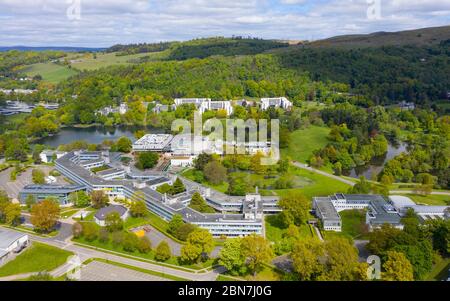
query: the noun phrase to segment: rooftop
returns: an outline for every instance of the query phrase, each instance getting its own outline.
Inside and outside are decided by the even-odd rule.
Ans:
[[[128,210],[124,206],[118,205],[110,205],[110,206],[99,209],[95,215],[95,219],[96,218],[99,220],[105,220],[108,214],[115,212],[116,212],[122,217]]]
[[[12,244],[19,239],[25,236],[27,236],[27,234],[17,232],[8,230],[1,228],[0,231],[0,252],[10,247],[11,245]]]

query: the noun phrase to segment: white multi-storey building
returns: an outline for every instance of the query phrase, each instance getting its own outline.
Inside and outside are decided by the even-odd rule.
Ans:
[[[276,98],[261,98],[261,108],[262,110],[266,110],[270,107],[281,108],[287,110],[288,110],[294,105],[285,97],[278,97]]]

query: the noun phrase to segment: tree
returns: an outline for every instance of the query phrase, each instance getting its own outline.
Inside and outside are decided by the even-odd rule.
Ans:
[[[358,268],[358,252],[357,250],[348,239],[342,238],[334,238],[325,242],[325,252],[326,260],[324,264],[324,271],[318,278],[318,280],[325,281],[331,280],[336,281],[350,281],[355,280],[355,272]]]
[[[74,238],[78,238],[82,236],[83,234],[83,225],[78,222],[77,222],[72,225],[72,233]]]
[[[88,241],[93,241],[96,239],[97,239],[99,232],[98,226],[95,224],[91,222],[87,222],[82,224],[84,238]]]
[[[311,239],[302,239],[297,242],[294,247],[291,256],[293,263],[294,270],[302,281],[308,281],[317,279],[317,277],[323,273],[324,267],[319,258],[324,255],[324,245],[319,240]]]
[[[175,195],[183,192],[187,190],[186,189],[182,181],[177,176],[177,178],[173,184],[172,189],[172,194]]]
[[[92,207],[99,209],[104,207],[108,204],[109,200],[107,195],[105,194],[103,190],[95,190],[91,192],[91,199]]]
[[[180,240],[185,241],[187,240],[190,233],[194,231],[198,227],[193,224],[187,223],[183,223],[177,230],[174,236]]]
[[[133,201],[130,207],[130,214],[134,217],[142,217],[146,216],[147,212],[147,208],[144,202],[142,201],[135,201],[134,203]]]
[[[181,260],[185,261],[186,262],[192,262],[196,263],[200,259],[202,252],[200,247],[196,245],[189,244],[185,244],[181,249],[181,257],[180,255]]]
[[[200,194],[201,193],[195,192],[193,195],[190,203],[189,206],[190,207],[193,209],[203,213],[213,213],[215,212],[214,209],[209,206]]]
[[[241,246],[242,238],[234,238],[232,239],[227,239],[224,243],[224,245],[219,254],[219,264],[225,267],[229,273],[237,275],[243,274],[245,269],[245,263],[246,259],[243,255],[241,251]]]
[[[45,184],[45,174],[42,170],[38,169],[33,169],[32,172],[32,177],[33,183],[38,184]]]
[[[199,171],[203,171],[205,166],[212,161],[213,161],[213,158],[211,154],[204,153],[200,153],[194,161],[194,167]]]
[[[224,179],[226,179],[227,175],[227,171],[225,167],[219,162],[215,160],[206,164],[204,168],[204,174],[206,178],[211,184],[216,185],[222,183]]]
[[[84,191],[78,191],[70,194],[69,197],[71,203],[74,204],[75,207],[82,208],[86,207],[90,205],[90,198],[88,194]]]
[[[111,212],[107,214],[105,218],[105,225],[108,230],[108,231],[113,232],[118,231],[123,229],[123,222],[118,212]]]
[[[5,209],[4,211],[6,223],[13,226],[18,226],[16,225],[20,224],[21,210],[20,204],[12,203],[10,203]]]
[[[134,136],[137,140],[141,138],[145,135],[146,135],[146,132],[143,130],[137,130],[134,134]]]
[[[117,140],[116,147],[117,151],[124,153],[129,153],[132,149],[132,143],[130,139],[126,137],[121,137]]]
[[[175,235],[178,230],[184,223],[181,215],[177,214],[173,214],[172,218],[168,225],[168,232],[173,235]]]
[[[103,243],[107,243],[109,241],[110,233],[107,228],[101,227],[98,233],[98,240]]]
[[[146,254],[150,252],[151,250],[151,243],[150,239],[146,236],[140,238],[138,244],[137,243],[137,248],[140,253]]]
[[[264,263],[268,263],[273,257],[273,252],[269,242],[261,236],[257,235],[254,233],[243,238],[241,244],[241,250],[242,254],[246,259],[247,265],[250,270],[255,274],[261,268]]]
[[[128,252],[135,252],[138,247],[139,242],[139,238],[133,233],[129,233],[127,232],[123,234],[123,238],[122,245],[124,250]]]
[[[143,153],[139,153],[137,160],[136,167],[142,170],[147,169],[153,168],[157,163],[159,159],[159,155],[155,152],[141,152]]]
[[[34,196],[35,195],[30,194],[28,195],[27,196],[25,202],[26,205],[28,209],[29,211],[35,203],[36,205],[36,200]]]
[[[206,257],[208,256],[210,252],[214,249],[215,244],[212,235],[208,230],[200,228],[197,228],[188,235],[187,240],[187,244],[191,244],[200,247],[201,253]]]
[[[306,197],[299,193],[293,193],[284,197],[279,201],[279,205],[283,210],[282,215],[282,219],[286,226],[292,223],[296,225],[300,225],[306,222],[309,217],[309,212],[311,208],[311,203]]]
[[[383,266],[385,271],[381,274],[383,279],[389,281],[414,281],[413,272],[413,268],[411,264],[404,254],[400,252],[392,251],[387,251],[387,259]]]
[[[41,202],[34,205],[31,210],[31,214],[30,221],[38,231],[46,232],[50,232],[55,226],[57,222],[60,217],[60,206],[55,200],[51,199],[46,199]]]
[[[172,254],[171,253],[170,247],[166,240],[164,240],[160,242],[160,243],[157,247],[156,251],[155,258],[157,261],[165,261],[171,258]]]
[[[284,174],[288,172],[289,168],[289,160],[287,159],[280,159],[279,162],[278,171],[282,174]]]

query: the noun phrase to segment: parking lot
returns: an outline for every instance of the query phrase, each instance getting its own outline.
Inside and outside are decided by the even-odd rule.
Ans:
[[[33,184],[32,179],[32,172],[33,168],[29,168],[25,171],[18,175],[16,181],[10,181],[10,174],[13,169],[14,168],[10,168],[0,172],[0,190],[4,190],[10,198],[16,199],[21,189],[26,185]],[[54,167],[50,166],[43,166],[35,167],[45,172],[47,176],[51,170],[54,170]],[[60,175],[57,179],[57,183],[62,184],[64,183],[67,184],[64,180]]]
[[[81,269],[81,281],[171,281],[161,277],[155,276],[137,271],[97,261],[93,261]]]

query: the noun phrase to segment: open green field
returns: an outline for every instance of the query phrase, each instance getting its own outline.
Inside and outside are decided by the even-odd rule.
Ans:
[[[55,84],[74,75],[78,73],[76,70],[50,62],[45,63],[39,63],[27,66],[20,71],[31,77],[38,75],[41,75],[44,81]]]
[[[291,167],[291,171],[297,176],[307,179],[309,183],[303,187],[299,188],[280,190],[273,190],[276,194],[281,196],[288,195],[293,192],[299,192],[306,196],[307,198],[311,198],[315,196],[325,196],[339,192],[347,192],[350,186],[349,185],[325,176],[305,170],[297,168]]]
[[[340,214],[342,221],[342,232],[349,235],[354,239],[363,239],[367,238],[367,234],[368,232],[366,226],[366,214],[364,210],[345,210],[340,212]]]
[[[450,196],[444,195],[424,195],[410,194],[405,195],[410,198],[415,202],[418,204],[433,205],[440,205],[444,206],[450,204]]]
[[[47,271],[51,271],[65,263],[69,257],[74,253],[51,246],[35,242],[25,250],[12,261],[8,262],[7,264],[0,268],[0,277],[27,273]]]
[[[79,70],[96,70],[101,68],[110,66],[115,65],[127,65],[132,64],[134,60],[138,61],[139,59],[144,57],[148,57],[152,59],[156,59],[164,57],[164,52],[156,52],[154,53],[142,53],[130,55],[120,56],[116,56],[116,53],[97,53],[95,59],[92,53],[85,54],[72,61],[71,65],[72,67]]]
[[[297,161],[304,163],[309,159],[313,152],[315,150],[323,148],[328,142],[327,137],[329,133],[330,129],[326,127],[310,126],[309,128],[297,130],[291,133],[291,138],[289,146],[287,149],[281,149],[281,155],[283,158],[290,157],[292,160]]]
[[[350,186],[346,184],[328,177],[302,169],[294,167],[290,167],[289,173],[292,177],[294,186],[290,189],[273,189],[272,186],[276,180],[276,178],[265,179],[263,175],[252,174],[241,172],[234,172],[234,174],[245,174],[248,178],[248,183],[259,187],[261,194],[266,195],[278,195],[282,196],[287,195],[293,192],[300,192],[309,198],[316,196],[324,196],[338,192],[346,192]],[[219,185],[212,185],[204,180],[201,184],[225,193],[228,187],[228,183],[224,182]],[[192,169],[183,173],[183,176],[194,181],[196,180],[193,174],[194,170]]]

